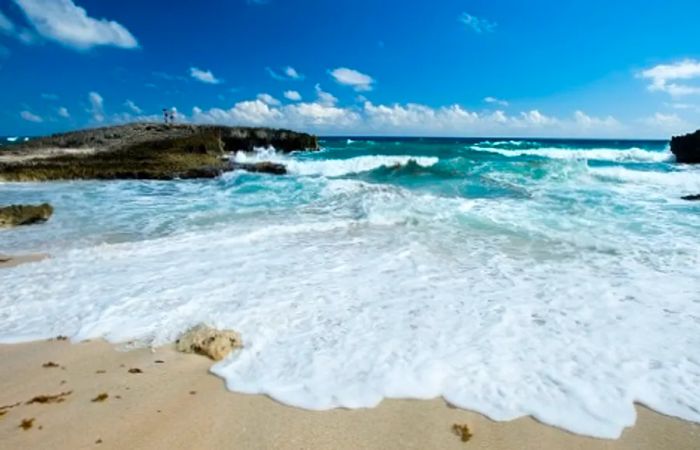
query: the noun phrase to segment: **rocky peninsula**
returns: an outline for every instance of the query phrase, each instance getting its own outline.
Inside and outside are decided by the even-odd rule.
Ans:
[[[151,179],[162,180],[215,177],[228,170],[239,169],[279,174],[286,173],[283,165],[270,163],[237,165],[226,158],[227,154],[238,151],[251,151],[255,148],[273,146],[277,151],[286,152],[302,150],[318,150],[317,136],[287,130],[264,128],[233,127],[213,125],[171,125],[152,123],[135,123],[124,125],[82,130],[33,139],[5,148],[0,155],[0,181],[37,181],[91,179]]]

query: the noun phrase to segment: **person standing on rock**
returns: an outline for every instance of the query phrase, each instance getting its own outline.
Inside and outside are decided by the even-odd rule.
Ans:
[[[169,113],[167,109],[163,108],[162,113],[163,111],[163,116],[164,122],[167,126],[169,119]]]

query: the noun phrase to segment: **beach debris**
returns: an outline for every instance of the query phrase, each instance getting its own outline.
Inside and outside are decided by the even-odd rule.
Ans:
[[[7,411],[6,410],[2,410],[1,412],[0,410],[0,418],[4,417],[7,413]]]
[[[155,360],[154,363],[158,364],[162,364],[166,362],[162,360]]]
[[[56,363],[52,361],[50,361],[43,364],[42,365],[43,368],[54,368],[59,367],[59,364]]]
[[[91,400],[91,402],[103,402],[107,400],[109,396],[107,393],[101,393]]]
[[[34,423],[36,419],[34,418],[31,418],[27,419],[22,419],[21,423],[20,423],[19,427],[26,431],[32,428]]]
[[[103,442],[101,438],[98,438],[95,442],[95,444],[101,444]]]
[[[8,410],[16,407],[21,405],[21,402],[17,402],[13,404],[0,406],[0,412]]]
[[[97,369],[95,373],[98,374],[105,374],[106,372],[107,371],[103,369],[99,369],[98,371]]]
[[[176,347],[178,351],[186,353],[195,353],[207,356],[216,361],[224,359],[232,350],[242,347],[242,340],[240,334],[232,330],[218,330],[204,324],[200,324],[192,328],[183,334],[176,342]]]
[[[56,340],[61,341],[67,341],[68,339],[68,337],[63,335],[58,335],[56,338]]]
[[[197,391],[193,390],[188,393],[191,395],[196,395],[197,393]]]
[[[473,436],[467,424],[459,424],[455,423],[452,427],[453,433],[460,437],[462,442],[468,442]]]
[[[59,403],[63,402],[68,395],[72,394],[73,391],[67,391],[54,395],[42,395],[36,396],[30,400],[26,402],[26,405],[35,404],[48,404]]]
[[[130,368],[128,371],[128,373],[135,374],[140,374],[144,372],[141,369],[137,368]]]

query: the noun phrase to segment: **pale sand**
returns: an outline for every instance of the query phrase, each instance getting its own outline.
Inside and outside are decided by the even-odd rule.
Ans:
[[[0,254],[0,269],[5,268],[9,268],[17,266],[21,264],[40,261],[49,257],[48,254],[39,253],[37,254],[15,255],[8,255]]]
[[[63,341],[46,341],[0,346],[0,407],[22,401],[22,405],[7,409],[0,419],[0,448],[5,449],[230,449],[512,449],[517,450],[540,449],[675,449],[700,449],[700,425],[660,415],[640,406],[637,426],[627,430],[620,440],[601,440],[574,435],[539,423],[529,417],[499,424],[477,414],[450,407],[442,400],[387,400],[375,409],[314,412],[284,406],[264,396],[235,394],[226,390],[222,380],[207,372],[212,362],[204,357],[177,353],[171,347],[120,352],[105,342],[70,343]],[[60,404],[23,404],[37,395],[51,395],[72,391]],[[473,434],[472,439],[464,444],[451,430],[453,423],[467,423]],[[21,420],[35,418],[32,429],[22,430],[19,426]],[[101,393],[110,395],[104,403],[90,401]],[[56,368],[43,368],[43,364],[51,361],[61,365]],[[128,373],[131,368],[141,369],[143,373]]]

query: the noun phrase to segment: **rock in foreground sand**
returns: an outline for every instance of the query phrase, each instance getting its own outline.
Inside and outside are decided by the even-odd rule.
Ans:
[[[242,347],[242,340],[240,334],[232,330],[218,330],[202,324],[188,330],[176,342],[176,347],[178,351],[189,353],[195,353],[205,355],[216,361],[222,360],[234,349]]]

